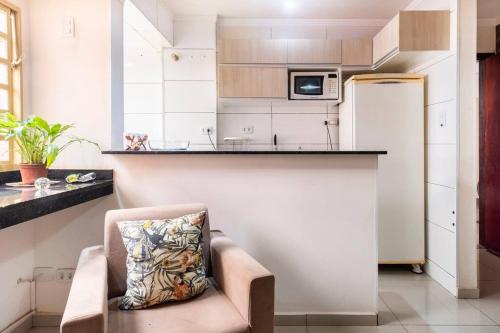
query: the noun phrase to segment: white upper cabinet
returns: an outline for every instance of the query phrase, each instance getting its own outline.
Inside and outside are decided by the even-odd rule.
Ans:
[[[373,62],[376,68],[383,66],[386,69],[399,69],[403,66],[409,67],[414,62],[422,63],[428,58],[437,56],[430,51],[446,51],[450,49],[450,11],[445,10],[443,11],[402,11],[391,20],[373,39]]]

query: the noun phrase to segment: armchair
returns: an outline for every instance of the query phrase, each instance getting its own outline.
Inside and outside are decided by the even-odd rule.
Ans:
[[[237,333],[241,332],[262,333],[273,333],[274,303],[274,276],[221,232],[217,231],[210,231],[208,216],[203,229],[204,251],[211,283],[203,294],[188,301],[168,303],[141,310],[122,311],[117,308],[118,299],[125,293],[127,273],[125,263],[127,254],[116,223],[123,220],[159,219],[173,218],[207,209],[203,204],[189,204],[108,211],[105,220],[105,238],[104,245],[84,249],[81,254],[61,324],[61,333],[103,333],[107,332],[128,333],[142,332],[209,333]]]

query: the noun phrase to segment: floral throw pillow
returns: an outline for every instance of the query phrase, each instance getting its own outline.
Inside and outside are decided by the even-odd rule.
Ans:
[[[207,288],[207,283],[202,247],[202,230],[206,215],[205,211],[197,213],[186,215],[175,219],[131,221],[118,222],[118,227],[128,254],[127,259],[127,290],[119,305],[120,309],[125,310],[140,309],[165,302],[185,300],[201,293]]]

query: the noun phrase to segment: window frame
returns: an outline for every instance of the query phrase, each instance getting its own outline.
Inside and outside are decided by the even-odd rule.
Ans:
[[[0,0],[0,10],[7,12],[7,34],[0,32],[0,36],[7,39],[7,51],[8,49],[7,59],[0,58],[0,63],[4,64],[8,66],[8,80],[7,85],[0,83],[0,88],[7,90],[8,98],[8,110],[0,110],[0,113],[5,112],[9,112],[15,115],[18,119],[22,118],[22,98],[23,94],[22,89],[22,51],[21,28],[21,12],[20,8],[5,0]],[[15,151],[13,139],[9,141],[9,156],[7,161],[0,161],[0,170],[10,170],[17,169],[16,164],[21,162],[20,157]]]

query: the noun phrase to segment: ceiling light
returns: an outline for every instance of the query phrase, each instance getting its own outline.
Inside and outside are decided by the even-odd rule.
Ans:
[[[296,1],[291,0],[284,2],[284,8],[287,12],[291,12],[298,8],[298,4],[296,2]]]

